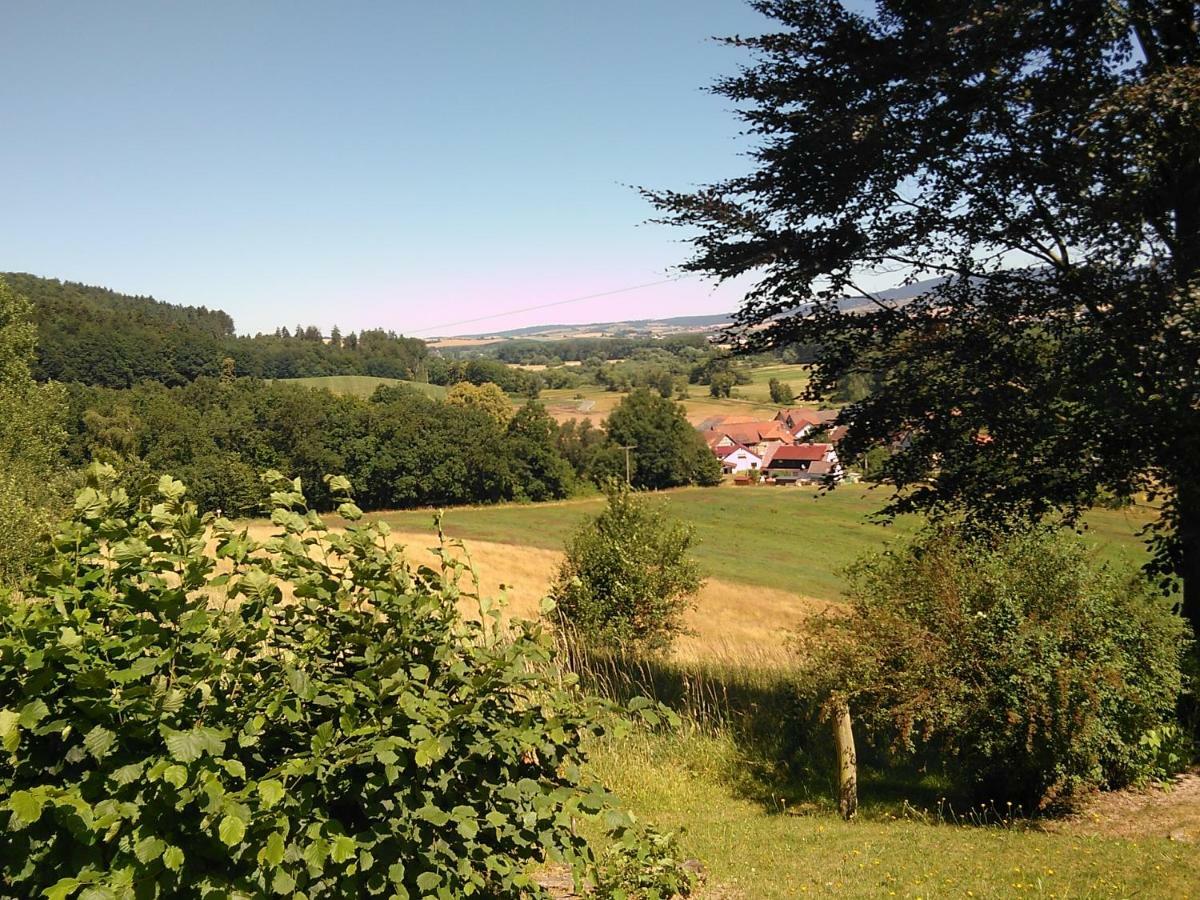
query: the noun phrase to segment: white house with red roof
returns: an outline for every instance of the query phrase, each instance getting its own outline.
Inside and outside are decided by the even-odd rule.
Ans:
[[[817,444],[809,443],[778,447],[773,454],[766,460],[765,471],[778,482],[791,481],[820,481],[828,478],[841,479],[842,469],[834,445],[826,443]]]

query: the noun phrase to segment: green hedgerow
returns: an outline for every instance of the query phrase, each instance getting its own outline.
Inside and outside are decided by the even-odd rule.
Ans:
[[[1171,722],[1181,685],[1181,660],[1187,645],[1186,624],[1141,576],[1094,565],[1080,542],[1069,535],[1036,529],[1014,534],[968,535],[953,526],[930,532],[905,547],[869,557],[850,571],[849,609],[810,625],[800,640],[806,682],[818,697],[848,701],[856,723],[901,753],[925,749],[941,755],[947,767],[981,799],[1006,800],[1048,808],[1066,803],[1078,792],[1101,787],[1116,787],[1156,774],[1158,751],[1151,738]]]
[[[506,631],[482,601],[479,621],[460,616],[457,565],[446,552],[441,570],[409,567],[381,523],[362,523],[342,478],[328,480],[349,527],[334,533],[306,506],[298,484],[272,475],[275,535],[260,543],[225,520],[199,516],[180,483],[166,477],[136,497],[115,486],[114,471],[96,466],[41,571],[36,592],[0,601],[0,896],[100,899],[131,897],[510,897],[539,895],[526,870],[549,855],[572,863],[579,878],[592,866],[591,852],[575,831],[573,817],[600,814],[618,832],[631,824],[604,789],[581,775],[583,738],[600,732],[599,706],[549,674],[552,643],[535,624],[521,623]]]

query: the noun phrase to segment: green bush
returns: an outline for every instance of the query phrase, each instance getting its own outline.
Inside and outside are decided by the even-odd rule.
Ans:
[[[1186,646],[1185,624],[1142,578],[1091,564],[1084,546],[1071,536],[1039,530],[1007,536],[968,536],[951,527],[929,533],[907,547],[867,559],[852,570],[848,611],[825,619],[800,639],[806,681],[820,697],[848,700],[857,725],[900,752],[929,751],[941,755],[948,770],[974,790],[976,798],[1034,804],[1043,809],[1064,804],[1082,790],[1120,786],[1155,774],[1163,730],[1171,721],[1181,685],[1180,662]]]
[[[550,589],[561,630],[570,638],[582,640],[586,644],[631,650],[658,650],[666,648],[683,629],[683,616],[703,583],[696,564],[689,555],[694,535],[689,527],[664,515],[662,510],[628,488],[623,482],[612,480],[606,486],[607,506],[596,518],[582,522],[567,542],[565,558]]]
[[[180,483],[168,477],[132,496],[115,485],[113,470],[97,466],[75,503],[75,518],[59,531],[34,593],[0,599],[0,896],[83,898],[306,896],[315,897],[513,897],[538,894],[526,870],[548,854],[566,860],[581,874],[591,858],[572,817],[600,813],[618,833],[631,824],[600,786],[583,781],[581,740],[600,731],[599,706],[550,675],[551,642],[536,625],[521,622],[502,632],[496,612],[481,600],[479,621],[459,615],[458,565],[444,552],[442,570],[409,568],[380,523],[362,524],[342,478],[328,480],[349,527],[332,533],[305,504],[297,482],[272,479],[275,535],[260,543],[227,521],[199,516]]]

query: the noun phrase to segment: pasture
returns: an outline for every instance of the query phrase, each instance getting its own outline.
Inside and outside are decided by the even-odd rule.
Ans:
[[[287,383],[328,390],[334,394],[361,397],[370,397],[379,386],[406,386],[417,390],[436,400],[445,396],[446,388],[428,383],[381,377],[361,375],[340,375],[338,376],[310,377],[287,379],[280,379]]]

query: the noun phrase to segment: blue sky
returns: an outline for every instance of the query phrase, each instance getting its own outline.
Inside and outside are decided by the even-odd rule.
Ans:
[[[424,334],[496,330],[541,322],[589,321],[723,311],[737,305],[739,291],[689,280],[448,329],[446,323],[657,281],[687,253],[676,232],[642,224],[651,212],[628,184],[686,189],[745,169],[730,103],[701,89],[736,68],[740,56],[708,39],[713,35],[759,31],[766,22],[739,0],[539,0],[428,2],[7,3],[0,15],[0,107],[5,125],[0,152],[6,186],[0,225],[0,270],[26,271],[228,310],[244,333],[304,322],[346,330],[377,326]]]

